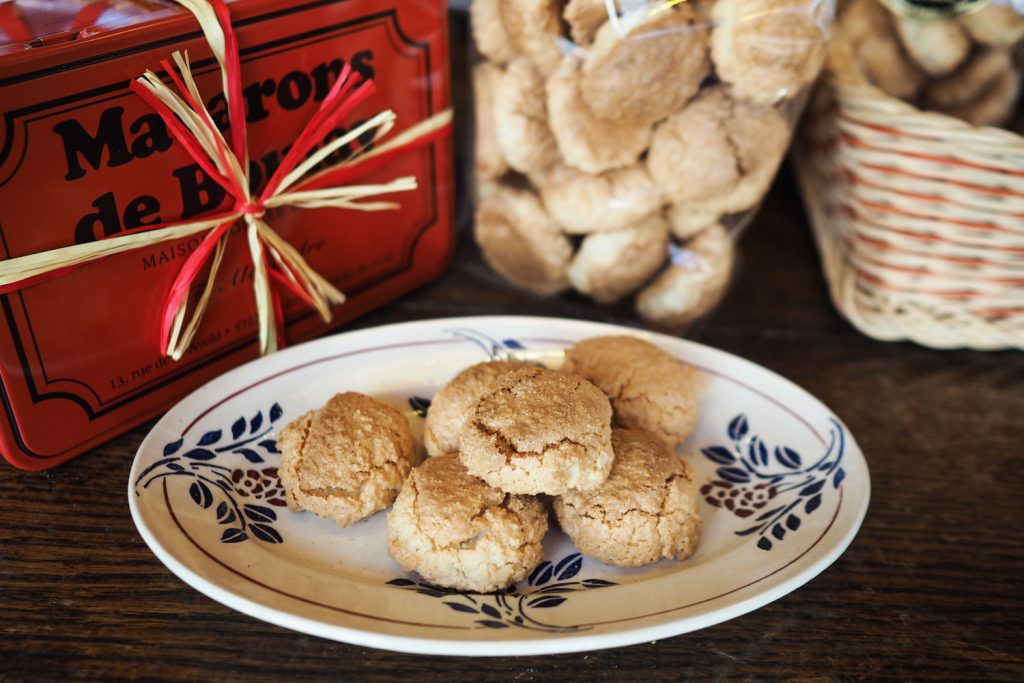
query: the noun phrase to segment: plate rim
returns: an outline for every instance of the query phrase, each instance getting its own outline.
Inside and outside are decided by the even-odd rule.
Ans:
[[[647,330],[598,321],[542,316],[479,315],[415,320],[345,331],[284,349],[272,355],[247,362],[203,384],[182,398],[155,423],[138,447],[130,469],[127,489],[131,518],[147,546],[168,569],[190,587],[225,606],[262,621],[303,633],[356,645],[415,654],[437,654],[451,656],[518,656],[578,652],[630,645],[675,636],[706,628],[754,611],[800,588],[833,564],[844,553],[859,532],[870,506],[871,484],[869,464],[851,432],[826,404],[791,380],[766,367],[729,352],[694,341]],[[414,337],[416,328],[477,327],[513,327],[517,325],[555,325],[591,333],[617,332],[711,352],[760,370],[825,410],[845,433],[849,450],[857,455],[865,473],[859,506],[844,532],[798,572],[746,598],[705,613],[634,626],[623,626],[604,632],[585,631],[530,638],[463,640],[430,636],[411,636],[363,629],[349,625],[330,623],[265,604],[225,588],[188,566],[163,545],[144,517],[135,496],[135,481],[143,453],[160,428],[188,404],[221,385],[237,389],[236,378],[251,374],[253,366],[278,363],[294,368],[286,362],[297,355],[310,356],[310,362],[322,359],[315,352],[336,345],[339,338],[371,337],[396,331],[410,331]],[[763,580],[799,562],[820,544],[816,542]],[[834,516],[820,536],[824,539],[840,516],[841,501]],[[641,615],[634,620],[651,619],[656,615]]]

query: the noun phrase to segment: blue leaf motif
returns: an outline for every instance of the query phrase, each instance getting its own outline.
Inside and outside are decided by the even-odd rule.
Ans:
[[[254,522],[271,522],[276,521],[276,513],[270,508],[252,504],[245,504],[243,509],[247,518]]]
[[[184,454],[184,457],[195,460],[207,461],[215,458],[217,454],[207,449],[197,448],[189,451]]]
[[[409,579],[403,578],[397,578],[385,582],[389,585],[404,587],[411,586],[415,585],[415,582]]]
[[[757,547],[763,550],[768,551],[772,549],[772,543],[767,537],[763,537],[758,540]]]
[[[410,396],[407,400],[412,410],[420,417],[426,417],[428,413],[431,403],[430,399],[418,396]]]
[[[477,620],[475,623],[479,624],[488,628],[497,629],[509,628],[509,626],[503,622],[490,620]]]
[[[786,527],[792,531],[795,531],[799,529],[801,522],[800,518],[794,514],[790,514],[786,520]]]
[[[205,446],[210,445],[219,441],[222,435],[222,430],[217,429],[205,433],[199,440],[198,445]]]
[[[528,578],[528,585],[540,585],[545,583],[550,580],[553,572],[552,565],[550,561],[544,561],[535,568]]]
[[[236,520],[235,512],[229,508],[226,502],[221,502],[216,509],[216,514],[219,524],[228,524]]]
[[[537,598],[527,603],[529,607],[540,608],[549,608],[558,606],[566,601],[566,597],[556,596],[544,596],[546,597]]]
[[[221,537],[221,542],[226,543],[235,543],[245,541],[248,537],[240,528],[229,528],[224,531]]]
[[[558,580],[563,581],[575,577],[582,567],[582,555],[579,553],[573,553],[561,560],[554,570]]]
[[[602,587],[618,585],[614,582],[596,578],[590,578],[588,579],[583,579],[582,583],[588,587]]]
[[[755,439],[750,443],[749,452],[751,460],[754,464],[767,465],[769,461],[769,452],[764,442],[759,439]]]
[[[263,423],[263,416],[262,412],[258,412],[250,421],[250,434],[255,434],[259,430]]]
[[[269,413],[270,419],[273,422],[280,418],[284,412],[278,403],[274,403],[270,409]]]
[[[845,478],[845,473],[842,467],[837,469],[833,478],[833,482],[834,488],[838,489],[840,485]]]
[[[800,467],[802,460],[798,453],[787,447],[776,447],[775,452],[775,458],[778,463],[789,469],[796,469]]]
[[[762,529],[765,525],[758,525],[739,531],[735,532],[735,535],[740,536],[744,536],[752,534]]]
[[[805,512],[809,514],[812,513],[820,506],[822,498],[821,494],[819,493],[810,498],[805,505]]]
[[[731,440],[736,441],[740,441],[747,434],[749,427],[747,419],[744,414],[739,414],[728,424],[727,433]]]
[[[525,347],[518,341],[514,339],[505,339],[502,343],[506,348],[520,350]]]
[[[772,529],[772,534],[775,538],[779,540],[783,540],[786,532],[784,528],[779,524],[775,524]]]
[[[497,619],[501,619],[501,613],[494,607],[490,605],[486,604],[481,604],[481,611],[487,615]]]
[[[166,466],[171,470],[177,472],[181,472],[186,471],[184,467],[176,463],[171,463]]]
[[[734,453],[728,448],[720,446],[713,446],[702,449],[702,453],[709,459],[718,464],[723,465],[728,465],[733,464],[736,460]]]
[[[475,614],[479,612],[471,606],[449,601],[442,601],[442,604],[446,605],[452,609],[456,611]]]
[[[263,541],[270,543],[282,543],[283,539],[279,533],[272,527],[266,524],[258,523],[252,523],[249,527],[255,537]]]
[[[722,479],[734,483],[746,483],[750,481],[750,475],[746,470],[736,467],[721,467],[716,470],[717,475]]]
[[[181,438],[176,441],[166,444],[163,450],[163,455],[167,456],[171,455],[175,453],[180,449],[184,442],[184,438]]]
[[[280,452],[276,445],[276,439],[267,439],[259,442],[258,445],[266,450],[270,453],[275,454],[279,454]]]
[[[240,417],[232,424],[231,431],[233,439],[237,439],[241,437],[245,430],[246,422],[244,418]]]
[[[781,510],[782,510],[784,506],[779,506],[759,515],[756,519],[756,521],[762,521],[769,518],[773,516]]]
[[[820,492],[825,482],[824,480],[821,480],[808,485],[801,490],[799,496],[806,496],[816,494]]]
[[[232,452],[243,455],[250,463],[261,463],[265,460],[255,451],[248,448],[240,448]]]
[[[191,497],[195,503],[205,509],[211,505],[213,500],[212,494],[207,486],[202,481],[195,481],[190,485],[189,492]]]

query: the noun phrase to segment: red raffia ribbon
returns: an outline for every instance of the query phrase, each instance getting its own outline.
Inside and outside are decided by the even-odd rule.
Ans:
[[[283,343],[283,312],[274,282],[316,310],[326,323],[331,320],[331,307],[345,302],[345,296],[307,264],[299,252],[263,221],[265,210],[280,207],[315,208],[330,207],[369,211],[398,209],[399,203],[366,200],[377,195],[416,190],[416,177],[404,176],[382,184],[347,185],[414,149],[450,135],[452,115],[450,108],[415,125],[381,144],[362,148],[345,161],[314,174],[309,173],[335,151],[368,134],[375,142],[391,131],[397,118],[392,110],[383,111],[317,150],[310,153],[342,120],[376,91],[373,81],[358,79],[347,64],[315,114],[308,122],[261,193],[255,196],[249,190],[247,141],[238,48],[225,0],[176,0],[195,15],[220,67],[231,126],[230,146],[223,137],[203,103],[189,67],[188,53],[173,53],[174,67],[164,59],[161,63],[177,92],[149,70],[130,86],[164,120],[168,130],[209,177],[223,188],[235,202],[231,209],[193,220],[137,229],[91,243],[66,247],[0,262],[0,294],[69,273],[87,263],[111,255],[205,232],[204,238],[183,265],[171,287],[161,317],[160,340],[164,353],[177,360],[187,351],[205,311],[233,223],[243,220],[254,271],[254,289],[261,353],[273,352]],[[193,285],[205,270],[205,282],[190,315],[186,316]]]

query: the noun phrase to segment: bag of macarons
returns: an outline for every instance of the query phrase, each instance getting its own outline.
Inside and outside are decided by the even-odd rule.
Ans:
[[[492,270],[506,282],[545,297],[573,291],[602,304],[629,302],[650,326],[681,330],[716,306],[728,286],[734,265],[736,236],[756,211],[784,156],[806,96],[821,67],[834,11],[832,0],[703,0],[683,2],[656,0],[470,0],[470,19],[473,49],[475,239]]]

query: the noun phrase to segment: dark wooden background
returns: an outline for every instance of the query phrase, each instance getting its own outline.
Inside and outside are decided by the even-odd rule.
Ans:
[[[788,377],[825,402],[845,421],[866,454],[872,474],[873,498],[864,526],[848,551],[828,570],[795,592],[759,610],[717,626],[653,643],[596,652],[539,657],[480,659],[406,655],[346,645],[291,632],[239,614],[199,594],[172,575],[145,546],[130,518],[125,491],[131,460],[148,424],[52,471],[26,474],[0,464],[0,680],[127,679],[184,680],[495,680],[544,681],[582,678],[598,681],[712,679],[849,680],[1024,680],[1024,353],[939,352],[907,344],[880,343],[860,335],[837,314],[828,299],[810,234],[790,174],[784,170],[756,221],[743,236],[740,273],[724,304],[691,337],[745,357]],[[609,311],[571,296],[545,301],[508,288],[486,269],[470,240],[463,239],[451,270],[436,283],[359,321],[354,327],[452,315],[531,314],[638,323],[627,310]]]

